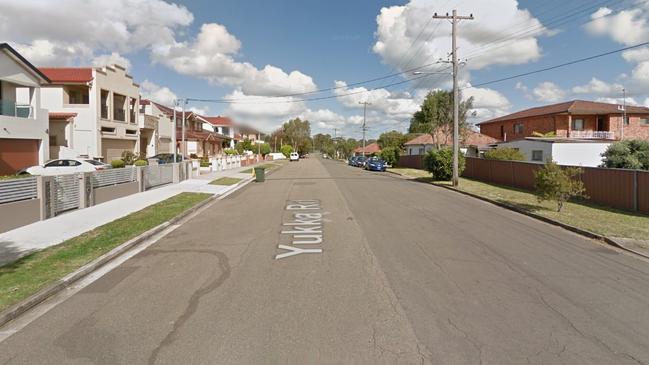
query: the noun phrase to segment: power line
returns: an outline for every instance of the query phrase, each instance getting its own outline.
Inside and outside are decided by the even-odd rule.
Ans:
[[[571,61],[548,67],[536,70],[515,75],[494,80],[473,85],[462,88],[463,89],[467,89],[479,87],[510,80],[531,75],[548,71],[571,65],[580,63],[629,50],[649,45],[649,42],[644,42],[639,44],[638,44],[591,56]]]

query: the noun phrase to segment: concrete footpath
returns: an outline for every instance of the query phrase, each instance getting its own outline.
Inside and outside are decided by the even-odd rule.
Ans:
[[[63,242],[102,225],[140,210],[183,192],[189,192],[208,193],[222,196],[237,185],[225,186],[208,184],[213,180],[223,177],[232,177],[245,179],[253,175],[240,172],[252,168],[248,166],[228,170],[203,174],[177,184],[167,185],[140,193],[117,199],[88,208],[72,211],[47,220],[41,221],[0,234],[0,266],[12,262],[25,255]]]

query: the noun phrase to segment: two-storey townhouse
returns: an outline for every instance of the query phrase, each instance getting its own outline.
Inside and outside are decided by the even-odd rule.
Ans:
[[[41,105],[41,87],[49,82],[48,78],[10,46],[5,43],[0,43],[0,175],[13,174],[22,168],[46,162],[49,158],[48,113]]]
[[[214,132],[225,136],[229,138],[227,148],[235,148],[235,136],[236,126],[230,118],[221,116],[216,117],[203,117],[208,122],[209,126],[213,128]]]
[[[223,148],[229,146],[229,137],[213,131],[213,129],[206,118],[193,112],[185,112],[185,116],[184,131],[181,123],[177,121],[176,137],[179,144],[181,153],[186,156],[196,155],[200,157],[205,156],[211,157],[222,154]],[[182,120],[182,112],[177,114],[177,118]]]
[[[174,110],[155,102],[145,99],[140,99],[140,106],[139,124],[140,128],[140,154],[145,155],[149,157],[161,153],[173,153],[174,149],[173,145],[174,119]],[[181,113],[177,113],[178,118]]]
[[[567,102],[528,109],[479,123],[481,133],[503,141],[508,141],[533,137],[536,132],[541,134],[554,133],[557,137],[569,139],[610,140],[633,139],[642,139],[649,140],[649,108],[633,106],[626,106],[626,114],[622,105],[577,100]],[[625,113],[627,117],[623,123]]]
[[[71,152],[78,156],[96,159],[108,162],[120,158],[123,152],[128,151],[136,153],[140,151],[139,145],[140,129],[138,125],[139,103],[139,86],[122,66],[115,66],[71,68],[39,68],[51,80],[51,84],[42,89],[43,107],[56,115],[76,114],[71,130],[71,136],[65,153]]]

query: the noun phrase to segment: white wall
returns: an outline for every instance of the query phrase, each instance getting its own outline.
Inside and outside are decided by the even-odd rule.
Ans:
[[[598,167],[602,162],[601,154],[605,152],[608,147],[611,143],[553,143],[553,157],[556,162],[561,165],[570,165],[588,167]]]
[[[552,147],[553,143],[549,141],[523,140],[517,140],[498,144],[497,148],[514,148],[519,150],[525,157],[527,162],[545,163],[548,158],[552,158]],[[536,150],[542,151],[542,161],[532,161],[532,151]]]

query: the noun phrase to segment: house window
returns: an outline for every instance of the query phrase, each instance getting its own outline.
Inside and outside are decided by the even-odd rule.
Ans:
[[[425,153],[425,147],[420,147],[419,150],[419,155],[424,155]]]
[[[502,124],[500,127],[500,134],[501,138],[504,138],[505,134],[504,130],[504,126]]]
[[[518,124],[514,124],[514,134],[523,134],[524,132],[524,124],[520,123],[516,123]]]
[[[126,129],[125,131],[126,135],[135,135],[137,134],[137,130]]]
[[[126,110],[125,110],[127,98],[128,97],[118,94],[113,93],[113,120],[125,122],[126,120]]]
[[[532,153],[532,161],[538,161],[542,162],[543,160],[543,151],[541,150],[533,150]]]
[[[625,125],[629,125],[630,123],[630,118],[629,116],[625,116],[624,119],[624,123]]]
[[[584,129],[584,120],[582,119],[573,119],[572,122],[572,127],[571,125],[572,130],[579,131],[583,131]]]
[[[105,90],[101,90],[101,98],[100,96],[101,102],[101,118],[104,119],[108,119],[109,117],[109,91]]]
[[[643,118],[639,119],[639,124],[642,125],[649,126],[649,118]]]
[[[102,133],[106,133],[115,134],[115,128],[105,127],[101,127],[101,131]]]

